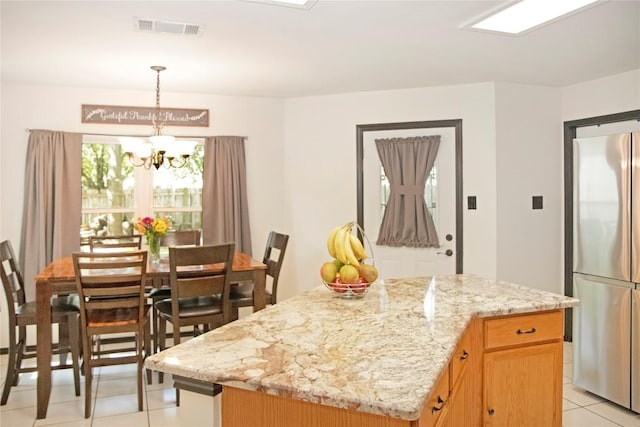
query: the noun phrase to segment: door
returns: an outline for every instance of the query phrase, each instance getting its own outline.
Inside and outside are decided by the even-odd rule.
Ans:
[[[560,381],[562,377],[562,342],[535,345],[486,353],[484,357],[484,403],[483,412],[485,426],[561,426],[562,402]]]
[[[631,175],[629,166],[631,133],[606,136],[575,139],[573,148],[574,164],[574,250],[573,271],[577,272],[626,281],[630,280],[630,213]]]
[[[580,304],[573,309],[573,383],[578,386],[625,407],[630,407],[630,350],[631,323],[630,319],[631,299],[631,283],[604,279],[593,276],[574,274],[574,296],[580,300]]]
[[[370,131],[363,133],[363,206],[365,221],[365,230],[373,250],[376,265],[382,278],[425,276],[440,274],[455,274],[457,270],[456,259],[456,127],[435,127],[431,128],[420,128]],[[388,186],[375,145],[375,139],[399,137],[440,135],[441,139],[434,167],[425,187],[425,200],[433,218],[440,244],[440,248],[416,248],[379,246],[375,244],[383,216],[387,192],[384,187]]]

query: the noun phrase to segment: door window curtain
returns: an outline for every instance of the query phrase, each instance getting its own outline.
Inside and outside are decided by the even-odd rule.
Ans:
[[[43,130],[30,130],[26,159],[25,186],[20,251],[20,261],[27,294],[31,299],[35,298],[35,288],[34,277],[54,259],[69,256],[80,249],[79,231],[81,224],[81,170],[82,134]]]
[[[203,244],[219,244],[229,242],[234,242],[238,251],[252,254],[246,184],[246,170],[244,137],[232,136],[217,136],[205,138],[203,179],[202,216]]]
[[[390,184],[390,193],[379,230],[377,244],[398,247],[402,246],[411,247],[440,247],[434,222],[424,199],[425,184],[436,158],[440,142],[440,135],[415,137],[376,139],[375,142],[379,157]]]

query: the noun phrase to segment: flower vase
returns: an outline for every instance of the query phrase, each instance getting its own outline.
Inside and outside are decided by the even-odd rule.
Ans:
[[[148,247],[149,257],[152,264],[158,264],[160,261],[160,246],[161,236],[156,236],[152,234],[147,235],[146,239]]]

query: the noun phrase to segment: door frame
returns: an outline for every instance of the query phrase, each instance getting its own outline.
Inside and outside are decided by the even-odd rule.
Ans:
[[[421,121],[388,123],[366,124],[356,125],[357,185],[357,221],[363,229],[365,228],[364,217],[364,171],[363,167],[364,153],[364,133],[375,131],[398,130],[430,128],[454,128],[455,132],[455,175],[456,179],[455,188],[455,197],[456,235],[455,239],[456,251],[455,266],[456,274],[463,273],[463,221],[462,217],[463,197],[462,191],[463,189],[462,138],[462,119],[447,120]]]
[[[624,112],[563,122],[564,130],[564,290],[566,296],[573,296],[573,192],[574,188],[573,183],[573,141],[576,137],[578,128],[635,120],[640,120],[640,110],[633,110]],[[565,330],[564,341],[572,341],[572,308],[567,308],[565,315]]]

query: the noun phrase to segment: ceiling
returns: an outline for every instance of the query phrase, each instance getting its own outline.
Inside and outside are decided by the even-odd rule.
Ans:
[[[463,29],[464,25],[505,3],[501,1],[342,1],[320,0],[309,10],[239,0],[179,1],[1,1],[1,78],[3,83],[16,83],[149,90],[155,90],[155,73],[148,68],[152,65],[165,65],[167,69],[161,76],[161,90],[251,96],[290,97],[497,81],[550,86],[564,86],[640,68],[640,1],[609,0],[519,36],[506,36]],[[204,26],[202,34],[197,36],[142,32],[134,30],[134,17],[193,23]]]

